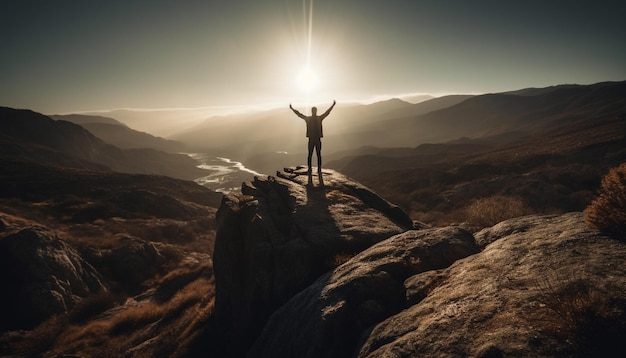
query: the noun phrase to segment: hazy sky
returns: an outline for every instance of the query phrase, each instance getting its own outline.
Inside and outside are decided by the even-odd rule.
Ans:
[[[626,1],[450,1],[394,0],[314,0],[310,19],[311,0],[139,1],[57,1],[1,0],[0,8],[0,105],[31,109],[49,114],[115,108],[151,108],[237,106],[271,103],[285,105],[290,102],[366,100],[379,96],[412,93],[485,93],[569,83],[589,84],[609,80],[626,80]],[[297,76],[309,61],[319,81],[317,88],[306,90],[297,85]]]

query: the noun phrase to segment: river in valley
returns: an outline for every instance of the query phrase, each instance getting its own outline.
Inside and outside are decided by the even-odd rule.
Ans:
[[[218,157],[205,153],[189,153],[188,155],[201,163],[198,167],[207,171],[207,175],[196,179],[195,182],[216,191],[224,193],[240,192],[242,182],[252,180],[256,175],[261,176],[262,174],[248,168],[240,162],[235,161],[228,158]]]

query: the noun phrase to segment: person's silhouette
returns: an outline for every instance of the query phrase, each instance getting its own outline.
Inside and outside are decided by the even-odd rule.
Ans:
[[[333,101],[333,103],[322,115],[317,115],[317,107],[311,107],[311,116],[304,115],[298,111],[290,104],[289,107],[295,114],[306,122],[306,135],[309,139],[308,144],[308,158],[307,156],[308,172],[311,176],[312,169],[311,165],[313,149],[316,151],[318,166],[318,173],[321,174],[322,159],[321,156],[321,138],[323,137],[322,122],[330,113],[337,101]]]

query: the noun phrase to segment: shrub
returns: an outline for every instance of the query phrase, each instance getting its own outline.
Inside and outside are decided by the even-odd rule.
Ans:
[[[584,219],[587,224],[609,234],[618,235],[623,239],[626,234],[626,163],[622,163],[621,165],[610,170],[608,174],[602,180],[601,187],[598,195],[584,211]]]
[[[333,269],[347,262],[354,257],[355,254],[351,253],[340,252],[340,253],[335,254],[330,260],[328,264],[329,268]]]
[[[623,333],[626,328],[626,314],[622,303],[610,300],[608,295],[604,290],[594,286],[588,277],[568,279],[551,278],[538,283],[539,290],[542,294],[542,300],[548,309],[554,313],[553,320],[553,325],[558,332],[564,333],[570,337],[576,356],[585,357],[592,357],[611,356],[613,352],[623,351],[626,343],[623,339]]]
[[[497,195],[476,200],[466,208],[467,221],[473,226],[477,228],[482,228],[492,226],[504,220],[521,216],[528,215],[531,211],[522,199],[514,197]]]

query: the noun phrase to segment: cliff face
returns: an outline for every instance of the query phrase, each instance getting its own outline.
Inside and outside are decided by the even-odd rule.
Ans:
[[[397,234],[413,228],[413,222],[402,210],[386,201],[356,182],[334,171],[324,170],[322,177],[315,176],[310,184],[305,169],[288,169],[276,177],[257,178],[252,182],[245,182],[242,187],[242,196],[226,196],[217,215],[218,227],[214,253],[214,270],[216,278],[216,300],[215,317],[233,355],[242,355],[257,337],[270,315],[297,293],[311,284],[319,277],[350,257],[374,244]]]
[[[602,356],[625,349],[626,315],[626,245],[585,226],[581,213],[546,216],[528,216],[509,220],[473,234],[457,226],[434,228],[415,227],[401,211],[357,183],[336,172],[324,170],[322,186],[317,176],[310,184],[303,169],[289,170],[274,177],[260,178],[243,185],[243,195],[226,197],[218,214],[218,232],[215,250],[216,301],[215,316],[224,356],[273,357],[366,357],[399,356],[449,357]]]

